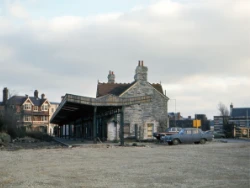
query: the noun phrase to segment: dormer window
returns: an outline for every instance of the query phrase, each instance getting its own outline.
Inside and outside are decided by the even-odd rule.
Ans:
[[[34,111],[38,111],[38,106],[34,106]]]
[[[24,104],[24,110],[31,110],[31,104]]]
[[[42,107],[42,111],[47,111],[48,109],[48,104],[44,104]]]

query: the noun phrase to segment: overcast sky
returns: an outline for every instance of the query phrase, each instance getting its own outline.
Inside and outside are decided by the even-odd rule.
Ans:
[[[232,101],[234,107],[250,107],[250,0],[244,0],[118,0],[21,0],[0,0],[0,88],[8,87],[12,93],[33,95],[35,88],[39,91],[40,96],[43,92],[50,101],[60,102],[61,96],[67,93],[95,97],[97,85],[97,81],[106,82],[109,70],[114,71],[117,83],[131,83],[134,79],[135,68],[138,64],[138,60],[144,60],[144,65],[148,67],[148,81],[152,83],[161,83],[168,97],[175,100],[169,100],[169,112],[179,111],[185,117],[196,114],[205,114],[210,118],[219,113],[217,108],[219,101],[229,106]],[[0,95],[2,102],[2,91]]]

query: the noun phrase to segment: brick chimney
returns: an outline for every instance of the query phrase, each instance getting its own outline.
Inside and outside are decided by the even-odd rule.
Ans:
[[[138,65],[135,71],[135,75],[134,77],[135,81],[147,81],[147,75],[148,69],[145,65],[144,67],[144,62],[141,60],[139,60]]]
[[[41,94],[41,99],[45,99],[45,94]]]
[[[113,71],[109,71],[108,79],[108,83],[115,83],[115,76]]]
[[[37,98],[38,98],[38,90],[35,90],[34,93],[34,97]]]
[[[3,104],[5,105],[8,99],[8,90],[6,86],[3,90]]]
[[[232,116],[233,104],[231,102],[230,107],[230,116]]]

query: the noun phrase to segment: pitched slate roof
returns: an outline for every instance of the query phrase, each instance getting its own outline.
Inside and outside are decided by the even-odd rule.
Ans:
[[[98,83],[97,90],[97,96],[95,97],[100,97],[108,94],[112,94],[116,96],[119,96],[121,94],[133,85],[136,82],[131,82],[133,83]]]
[[[61,103],[57,102],[50,102],[50,104],[60,105],[59,104]]]
[[[108,94],[112,94],[118,96],[135,84],[137,82],[133,82],[131,83],[98,83],[97,88],[97,96],[95,97],[100,97]],[[156,90],[163,94],[163,90],[161,84],[153,84],[155,83],[151,84]]]
[[[250,117],[250,108],[233,108],[232,111],[231,117],[235,117],[233,118],[238,117],[246,117],[246,116]]]
[[[9,104],[22,105],[27,99],[27,97],[25,96],[14,96],[10,98],[7,102],[7,104]],[[29,98],[34,105],[37,106],[41,106],[44,102],[47,99],[42,99],[34,97],[29,97]]]
[[[27,98],[28,97],[20,96],[15,96],[11,97],[11,98],[7,100],[7,104],[11,104],[20,105],[24,103],[24,102]]]
[[[151,84],[151,85],[162,94],[164,94],[163,91],[162,85],[157,83],[155,83]]]
[[[47,99],[42,99],[34,97],[29,97],[34,105],[37,106],[41,106],[46,100]]]

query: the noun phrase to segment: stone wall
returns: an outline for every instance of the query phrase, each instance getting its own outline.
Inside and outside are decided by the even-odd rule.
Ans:
[[[137,124],[140,130],[140,136],[139,134],[140,139],[149,139],[152,137],[148,137],[148,124],[153,124],[152,132],[156,132],[159,125],[159,121],[163,119],[167,119],[168,115],[167,103],[168,101],[167,97],[166,97],[161,94],[147,82],[143,81],[139,81],[131,88],[125,93],[121,96],[124,97],[131,97],[138,96],[151,95],[152,97],[152,102],[150,103],[141,104],[135,105],[128,107],[125,108],[124,123],[125,124],[129,124],[130,126],[130,133],[134,135],[134,125]]]

